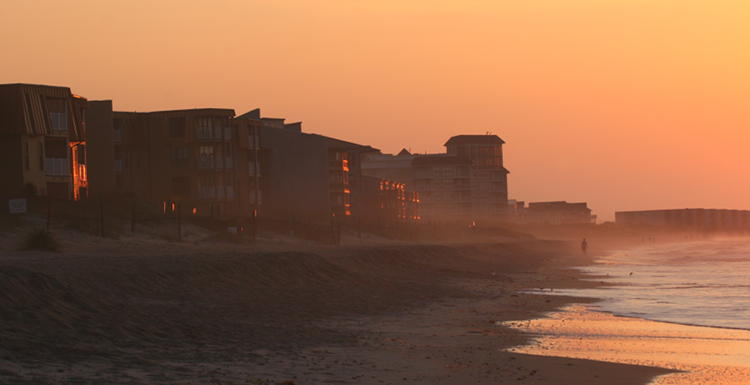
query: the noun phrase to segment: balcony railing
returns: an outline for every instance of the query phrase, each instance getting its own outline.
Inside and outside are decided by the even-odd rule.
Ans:
[[[51,176],[71,176],[70,161],[66,158],[45,158],[45,171],[46,175]]]

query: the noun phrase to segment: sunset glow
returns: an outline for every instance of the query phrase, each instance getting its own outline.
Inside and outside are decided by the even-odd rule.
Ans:
[[[415,152],[441,152],[443,139],[458,133],[496,133],[507,141],[506,154],[511,199],[534,200],[563,199],[588,202],[601,219],[611,219],[613,210],[695,207],[749,208],[750,184],[745,177],[749,143],[750,55],[745,47],[750,38],[750,7],[743,1],[542,0],[533,2],[459,1],[305,1],[90,1],[78,0],[67,2],[6,0],[0,19],[1,44],[0,83],[19,82],[66,85],[90,99],[113,99],[117,110],[146,110],[217,106],[243,111],[260,106],[269,115],[303,121],[309,131],[371,144],[387,153],[410,147]]]

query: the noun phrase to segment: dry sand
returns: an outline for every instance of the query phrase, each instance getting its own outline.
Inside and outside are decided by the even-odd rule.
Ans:
[[[519,294],[518,289],[590,286],[567,267],[588,262],[561,243],[539,241],[474,245],[419,245],[323,247],[307,245],[263,244],[254,246],[222,244],[181,244],[139,239],[106,240],[66,233],[63,253],[22,252],[10,250],[13,237],[5,236],[0,266],[0,383],[7,384],[440,384],[642,384],[666,370],[574,359],[530,356],[502,350],[526,342],[527,336],[499,324],[503,321],[533,318],[571,302],[572,298]]]

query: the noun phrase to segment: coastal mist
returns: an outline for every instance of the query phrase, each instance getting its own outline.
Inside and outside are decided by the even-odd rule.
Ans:
[[[538,355],[577,358],[667,368],[678,372],[656,378],[652,383],[661,385],[704,384],[730,385],[750,383],[750,257],[750,243],[748,239],[731,238],[644,246],[616,252],[598,259],[596,264],[582,268],[594,280],[601,282],[604,286],[591,289],[558,290],[554,293],[600,299],[590,305],[571,305],[542,319],[506,323],[511,327],[525,331],[535,336],[533,344],[510,349],[514,352]]]

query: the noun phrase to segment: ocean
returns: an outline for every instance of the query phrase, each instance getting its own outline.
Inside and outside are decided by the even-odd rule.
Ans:
[[[678,372],[654,378],[649,385],[750,385],[750,239],[724,239],[719,240],[666,244],[651,244],[616,252],[598,259],[596,264],[580,268],[591,275],[589,279],[604,282],[604,286],[591,289],[559,290],[543,293],[599,298],[599,302],[583,305],[571,305],[537,320],[509,321],[506,325],[533,335],[532,343],[509,349],[514,352],[536,355],[575,358],[667,368]]]
[[[617,315],[684,324],[727,328],[750,329],[750,239],[724,239],[718,240],[668,244],[647,245],[618,252],[599,258],[595,265],[580,268],[594,277],[590,279],[604,282],[607,286],[591,289],[560,290],[559,294],[600,298],[602,300],[588,307],[594,310],[609,312]]]

